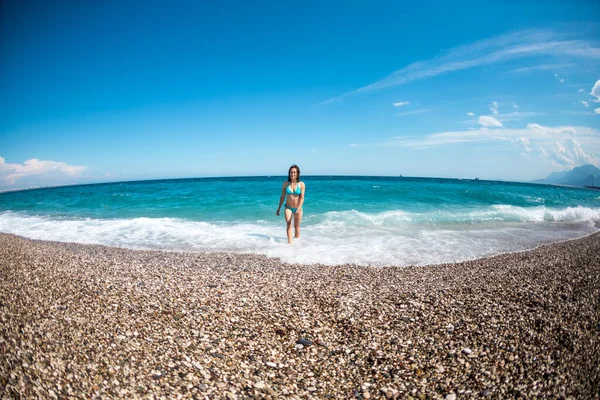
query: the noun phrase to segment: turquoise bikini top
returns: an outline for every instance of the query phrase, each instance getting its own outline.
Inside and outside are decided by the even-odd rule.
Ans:
[[[289,194],[300,195],[301,193],[301,189],[299,183],[297,185],[295,190],[293,192],[291,189],[291,183],[287,186],[286,191],[286,193]]]

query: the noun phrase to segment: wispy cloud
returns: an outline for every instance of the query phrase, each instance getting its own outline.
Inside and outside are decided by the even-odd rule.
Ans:
[[[594,116],[594,112],[592,111],[581,111],[565,110],[567,111],[562,111],[561,114],[568,115],[587,116]]]
[[[561,63],[559,64],[544,64],[527,67],[515,69],[511,72],[518,73],[525,73],[535,71],[543,71],[552,70],[552,71],[576,66],[576,63]]]
[[[497,102],[495,101],[492,102],[492,107],[490,107],[490,112],[491,110],[494,115],[498,115],[498,108],[499,106]]]
[[[386,141],[366,144],[352,144],[351,147],[400,147],[416,149],[423,149],[455,144],[503,142],[510,142],[517,146],[517,151],[529,154],[535,153],[552,163],[564,167],[572,167],[587,163],[600,166],[600,159],[594,154],[583,150],[580,140],[585,140],[589,144],[593,144],[596,148],[600,148],[598,141],[600,131],[593,128],[564,126],[550,127],[532,123],[521,129],[510,129],[502,127],[491,129],[484,127],[478,129],[462,131],[453,131],[437,133],[421,136],[405,136],[393,137]]]
[[[517,104],[513,103],[513,108],[517,109],[521,109],[520,108]]]
[[[502,127],[503,125],[501,122],[494,118],[490,116],[481,116],[478,121],[482,126],[489,127]]]
[[[395,107],[399,107],[411,104],[407,101],[403,101],[405,102],[399,102],[393,103],[394,108]]]
[[[416,110],[403,112],[395,114],[397,116],[402,116],[406,115],[419,114],[429,112],[433,110],[429,109],[422,109],[420,110]]]
[[[20,179],[31,176],[39,176],[54,173],[63,174],[75,177],[79,176],[86,168],[85,166],[73,166],[63,162],[47,161],[35,159],[31,159],[24,162],[24,164],[18,164],[6,163],[5,159],[0,156],[0,179],[7,184],[14,184]]]
[[[476,115],[472,112],[468,112],[467,115],[469,116],[473,116]]]
[[[585,90],[586,89],[582,88],[577,91],[579,92],[585,92]]]
[[[535,111],[526,112],[517,111],[508,113],[495,115],[493,117],[489,116],[487,117],[493,118],[503,123],[509,121],[515,121],[535,117],[548,115],[544,112],[533,112]],[[460,123],[471,124],[478,124],[480,119],[471,119],[469,120],[463,121]]]
[[[532,111],[526,112],[516,111],[512,112],[503,114],[498,114],[496,117],[499,121],[504,122],[518,120],[522,120],[522,119],[535,117],[548,115],[543,112],[538,112]]]
[[[595,114],[600,114],[600,108],[595,108],[597,109],[594,109]]]
[[[372,92],[452,72],[488,65],[506,62],[511,60],[542,55],[561,57],[567,56],[596,59],[600,59],[600,48],[582,39],[570,39],[571,34],[547,30],[529,29],[506,34],[449,50],[444,55],[424,61],[418,61],[392,73],[383,79],[324,101],[318,104],[325,104],[337,101],[350,95]]]
[[[590,94],[596,98],[595,102],[600,102],[600,80],[598,80],[592,89]]]
[[[559,79],[560,83],[564,83],[564,78],[561,78],[556,74],[553,75],[557,78],[558,81]]]
[[[586,107],[590,107],[589,106],[588,102],[584,101],[580,102]]]
[[[511,142],[517,146],[522,147],[527,155],[529,155],[532,151],[532,150],[529,146],[530,142],[528,138],[523,137],[519,137],[517,138],[508,138]]]

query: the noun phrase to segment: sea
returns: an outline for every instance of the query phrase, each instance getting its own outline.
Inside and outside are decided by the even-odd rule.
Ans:
[[[401,266],[436,264],[469,260],[507,252],[523,251],[545,244],[587,236],[600,230],[600,190],[498,181],[399,177],[343,176],[302,176],[306,188],[301,237],[288,245],[283,214],[275,215],[285,176],[178,179],[93,184],[35,189],[0,193],[0,231],[34,239],[104,245],[132,249],[146,249],[182,252],[229,252],[259,254],[298,264],[382,266],[386,265]]]

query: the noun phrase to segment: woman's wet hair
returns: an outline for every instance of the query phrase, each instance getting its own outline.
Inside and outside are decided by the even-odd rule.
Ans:
[[[295,164],[291,166],[288,171],[288,182],[291,182],[291,170],[294,168],[298,169],[297,170],[297,181],[300,182],[300,168],[296,165]]]

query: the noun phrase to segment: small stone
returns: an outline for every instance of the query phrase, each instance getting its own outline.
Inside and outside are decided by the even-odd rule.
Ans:
[[[472,353],[472,350],[468,348],[465,348],[461,351],[466,355],[468,355]]]
[[[266,362],[266,365],[272,368],[277,368],[277,364],[272,362]]]
[[[302,338],[298,340],[297,339],[296,344],[300,344],[304,346],[308,346],[312,345],[312,342],[310,340],[303,338]]]
[[[259,381],[254,384],[254,387],[258,389],[264,389],[266,386],[264,382],[263,381]]]
[[[456,394],[452,393],[451,393],[447,395],[446,394],[445,400],[456,400]]]
[[[439,365],[436,366],[436,371],[441,374],[445,372],[445,368],[443,366]]]
[[[304,347],[304,345],[300,344],[296,344],[294,348],[297,350],[302,350]]]
[[[195,368],[199,370],[203,370],[203,369],[202,365],[197,362],[192,362],[192,364]]]
[[[480,394],[484,397],[488,397],[490,394],[491,393],[489,389],[486,389]]]
[[[306,389],[310,392],[313,392],[317,390],[317,388],[313,386],[309,387]]]
[[[363,398],[366,399],[370,399],[370,397],[371,397],[369,392],[367,391],[363,391],[362,394]]]

